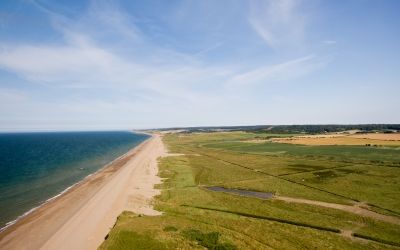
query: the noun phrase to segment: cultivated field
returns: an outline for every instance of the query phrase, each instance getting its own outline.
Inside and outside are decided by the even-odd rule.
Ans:
[[[309,146],[278,143],[267,141],[276,137],[288,137],[292,135],[234,132],[232,133],[182,133],[165,135],[164,140],[170,151],[176,155],[160,159],[160,176],[166,179],[159,186],[163,193],[155,200],[156,209],[164,212],[162,216],[151,217],[138,215],[128,212],[122,214],[100,249],[290,249],[399,249],[400,243],[400,152],[396,146],[375,147],[364,146]],[[266,140],[258,143],[248,143],[252,140]],[[240,190],[249,190],[258,192],[244,192]]]
[[[400,133],[367,133],[363,134],[357,134],[351,135],[351,137],[356,138],[363,138],[380,140],[399,141],[400,141]]]
[[[288,138],[275,138],[271,139],[272,141],[282,143],[296,144],[307,145],[359,145],[382,146],[386,145],[391,146],[400,146],[400,133],[392,133],[388,134],[382,133],[367,133],[365,134],[353,134],[349,135],[341,134],[314,135],[302,136],[295,136]]]

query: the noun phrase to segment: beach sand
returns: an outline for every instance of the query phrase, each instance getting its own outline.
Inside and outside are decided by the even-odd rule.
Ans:
[[[83,249],[96,249],[103,242],[105,237],[116,221],[118,215],[125,210],[132,211],[139,214],[152,215],[157,215],[161,213],[154,210],[151,205],[152,197],[160,192],[153,188],[155,184],[160,183],[160,179],[157,175],[157,159],[167,154],[160,136],[155,134],[149,139],[108,166],[92,175],[60,196],[48,202],[26,216],[22,218],[5,230],[0,233],[0,249],[72,249],[76,250]]]

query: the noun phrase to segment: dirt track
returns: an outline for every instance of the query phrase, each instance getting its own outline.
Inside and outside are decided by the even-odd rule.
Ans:
[[[362,203],[358,203],[352,206],[333,203],[330,203],[312,200],[303,199],[287,197],[279,196],[275,196],[274,199],[292,203],[296,203],[313,205],[330,208],[336,209],[352,213],[382,221],[394,224],[400,225],[400,218],[393,216],[384,215],[374,212],[362,207],[366,207],[366,205]]]

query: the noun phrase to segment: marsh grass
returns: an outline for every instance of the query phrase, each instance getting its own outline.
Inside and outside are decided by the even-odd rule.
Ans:
[[[388,210],[399,211],[399,204],[395,197],[399,197],[399,168],[371,163],[374,158],[357,155],[357,164],[345,154],[340,156],[341,148],[334,153],[325,154],[317,148],[314,156],[312,149],[307,149],[307,155],[302,152],[296,153],[286,145],[282,146],[275,143],[267,146],[270,151],[283,151],[290,152],[273,155],[264,154],[262,147],[247,146],[247,142],[239,141],[254,138],[255,134],[238,132],[236,133],[220,133],[178,134],[165,136],[164,141],[172,152],[186,155],[161,158],[159,168],[159,176],[166,179],[158,186],[163,192],[156,198],[156,209],[163,211],[164,215],[155,217],[139,216],[126,212],[122,214],[107,240],[102,244],[101,249],[130,249],[144,240],[149,248],[154,247],[173,249],[304,249],[391,249],[400,243],[400,226],[379,221],[338,210],[310,205],[288,203],[276,200],[266,200],[207,190],[204,186],[219,186],[265,192],[271,192],[282,195],[351,205],[355,199],[377,205],[374,210],[384,213],[393,213]],[[367,241],[359,241],[340,235],[340,230],[349,230]],[[388,162],[392,158],[385,156],[374,160]],[[150,236],[154,241],[147,240]],[[331,193],[323,192],[328,189]]]

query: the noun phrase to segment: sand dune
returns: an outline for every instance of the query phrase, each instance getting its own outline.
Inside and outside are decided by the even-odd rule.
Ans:
[[[96,173],[61,196],[49,202],[27,216],[23,218],[6,230],[0,233],[0,249],[83,249],[95,249],[100,245],[115,222],[118,215],[125,210],[148,215],[159,215],[160,213],[151,207],[151,198],[159,192],[153,188],[155,184],[161,182],[157,175],[157,158],[166,154],[164,146],[159,135],[153,135],[153,137],[119,159],[109,166]]]

